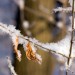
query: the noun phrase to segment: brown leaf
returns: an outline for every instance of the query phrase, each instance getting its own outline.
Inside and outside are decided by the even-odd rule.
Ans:
[[[14,50],[17,56],[17,58],[20,62],[21,60],[21,55],[19,51],[18,50],[18,40],[19,42],[18,36],[16,36],[14,44]]]
[[[29,60],[33,60],[41,63],[41,60],[36,56],[36,54],[37,56],[36,51],[33,51],[31,45],[31,43],[28,43],[26,47],[27,47],[26,54],[26,55]]]
[[[36,60],[36,56],[32,49],[31,45],[30,44],[29,42],[26,47],[27,47],[26,54],[27,58],[30,60]]]

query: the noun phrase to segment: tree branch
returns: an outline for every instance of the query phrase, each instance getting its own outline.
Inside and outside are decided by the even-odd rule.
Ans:
[[[73,40],[74,28],[74,0],[73,0],[72,7],[72,27],[71,40],[70,48],[69,57],[67,63],[68,67],[70,63],[70,61],[71,57],[70,59],[72,51]],[[68,75],[67,71],[66,74],[67,75]]]

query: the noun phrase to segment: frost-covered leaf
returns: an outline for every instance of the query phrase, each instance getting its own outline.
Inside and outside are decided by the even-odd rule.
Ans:
[[[41,64],[42,60],[40,55],[36,53],[36,49],[32,43],[28,43],[26,47],[27,48],[26,53],[26,55],[29,60],[33,60],[39,62],[37,63]]]
[[[18,41],[18,39],[19,41],[18,36],[13,36],[12,39],[13,39],[14,51],[16,53],[17,57],[18,60],[21,61],[21,53],[18,49],[18,43],[19,45]]]

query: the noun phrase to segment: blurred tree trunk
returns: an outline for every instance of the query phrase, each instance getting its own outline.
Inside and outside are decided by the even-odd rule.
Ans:
[[[51,18],[54,16],[50,15],[50,12],[46,13],[43,9],[43,12],[42,9],[39,8],[43,6],[48,10],[51,10],[53,8],[54,4],[54,0],[26,0],[25,5],[27,7],[35,11],[40,12],[37,14],[40,14],[44,17],[39,16],[27,11],[26,9],[25,12],[25,20],[26,18],[29,22],[33,23],[31,22],[35,22],[34,26],[33,27],[32,29],[31,27],[31,32],[34,38],[38,39],[39,41],[44,42],[44,43],[49,42],[53,40],[53,37],[51,32],[51,28],[48,27],[47,19],[49,22],[49,18],[51,21]],[[19,63],[18,61],[14,62],[17,64],[15,66],[17,67],[15,68],[18,74],[19,75],[26,75],[24,74],[29,75],[52,75],[53,68],[54,66],[54,62],[52,61],[54,61],[51,55],[51,54],[48,53],[40,50],[38,50],[38,53],[42,56],[43,60],[42,64],[40,66],[38,63],[31,61],[27,60],[26,56],[25,58],[25,53],[26,52],[22,51],[23,57],[22,55],[22,61]],[[40,19],[40,18],[44,18],[45,19]],[[22,50],[22,47],[20,47],[21,49]]]
[[[60,33],[56,36],[58,37],[54,37],[52,34],[52,31],[53,27],[51,23],[49,22],[53,21],[53,16],[54,15],[50,14],[51,9],[54,7],[54,0],[26,0],[25,5],[25,19],[29,21],[31,23],[29,24],[34,24],[33,26],[30,30],[32,34],[32,36],[40,41],[45,43],[49,42],[54,41],[54,38],[56,42],[58,38],[59,41],[64,36],[65,36],[66,31],[65,26],[61,31],[60,29]],[[15,64],[16,63],[15,67],[16,66],[16,68],[15,68],[17,73],[19,74],[17,75],[52,75],[52,71],[54,70],[55,61],[54,63],[55,59],[54,60],[51,53],[48,53],[40,50],[38,50],[38,53],[42,56],[43,60],[42,64],[40,66],[38,63],[31,61],[28,60],[25,56],[25,52],[21,49],[23,49],[20,45],[20,50],[22,50],[22,55],[23,53],[22,57],[22,61],[20,63],[16,60]]]

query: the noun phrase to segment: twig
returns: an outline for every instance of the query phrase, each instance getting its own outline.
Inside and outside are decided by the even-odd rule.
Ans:
[[[15,71],[13,66],[12,65],[11,61],[9,57],[7,57],[8,68],[9,68],[12,75],[17,75]]]
[[[70,62],[70,59],[72,51],[73,40],[74,28],[74,0],[73,0],[72,7],[72,27],[71,40],[70,48],[69,57],[67,63],[68,66]],[[66,72],[66,75],[68,75],[68,72]]]
[[[24,37],[24,36],[20,34],[20,35],[17,36],[19,37],[30,42],[35,44],[35,47],[36,45],[39,49],[39,47],[43,49],[48,52],[51,51],[51,52],[56,54],[61,55],[64,57],[68,58],[69,57],[59,52],[51,50],[47,48],[45,48],[41,45],[39,45],[43,43],[39,42],[39,44],[35,42],[33,42],[33,39],[31,42],[30,38]],[[9,30],[11,29],[6,29],[8,28],[0,24],[0,27],[6,30],[5,32],[9,33],[10,37],[12,33],[13,35],[14,31]],[[70,58],[72,58],[71,56]]]
[[[63,7],[59,7],[52,10],[55,12],[59,12],[57,11],[62,12],[68,13],[72,11],[72,7],[68,7],[64,8]]]

